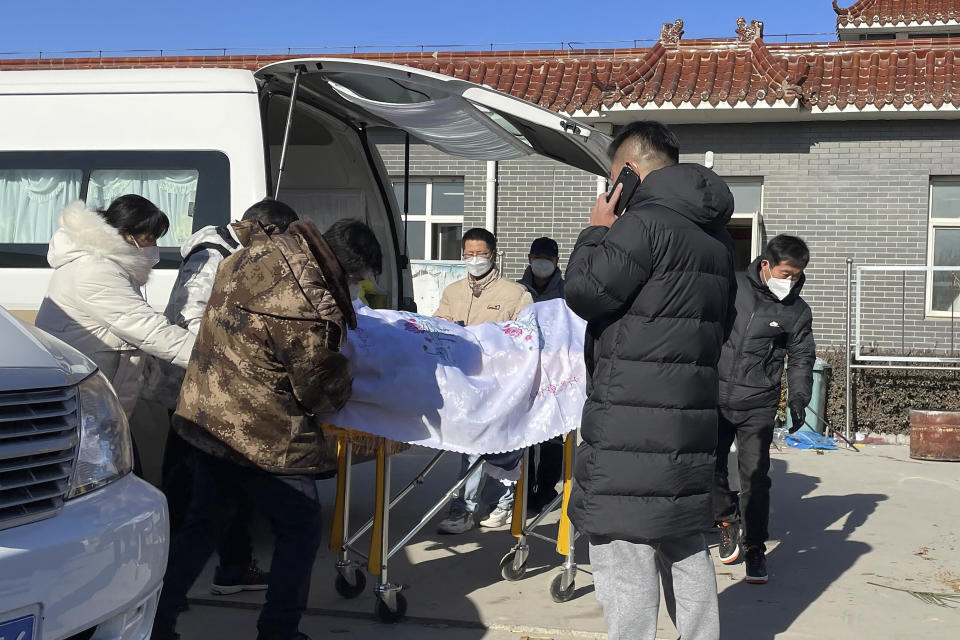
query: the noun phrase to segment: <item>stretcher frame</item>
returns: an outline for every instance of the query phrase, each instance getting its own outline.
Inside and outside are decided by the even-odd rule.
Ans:
[[[452,501],[473,474],[480,471],[483,464],[482,458],[476,461],[459,480],[434,503],[413,527],[394,544],[390,546],[390,512],[416,488],[423,485],[428,475],[435,470],[448,451],[439,451],[405,487],[388,499],[391,494],[391,457],[396,444],[382,437],[376,437],[376,464],[375,503],[373,516],[351,534],[349,509],[352,497],[352,471],[355,446],[348,431],[337,436],[337,488],[329,549],[337,554],[335,588],[342,597],[353,600],[365,591],[367,582],[365,572],[377,576],[375,613],[381,621],[389,623],[397,622],[406,615],[407,602],[402,592],[408,587],[390,580],[389,561],[400,551],[448,504]],[[526,448],[521,462],[521,476],[517,484],[511,532],[519,541],[501,562],[501,573],[507,580],[519,580],[524,576],[529,555],[528,537],[534,537],[556,544],[557,552],[564,557],[561,574],[551,583],[550,592],[555,602],[565,602],[573,596],[577,567],[574,560],[575,543],[578,536],[566,514],[570,495],[572,471],[576,445],[576,430],[564,437],[563,491],[539,514],[528,522],[526,515],[527,490],[530,448]],[[556,540],[533,531],[562,499],[563,508]],[[358,547],[358,542],[368,532],[372,532],[367,553]]]

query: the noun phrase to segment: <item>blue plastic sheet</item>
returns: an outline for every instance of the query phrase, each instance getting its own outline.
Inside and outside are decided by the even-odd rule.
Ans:
[[[837,450],[837,442],[833,439],[808,430],[800,430],[793,434],[788,435],[786,439],[787,444],[793,448],[802,449]]]

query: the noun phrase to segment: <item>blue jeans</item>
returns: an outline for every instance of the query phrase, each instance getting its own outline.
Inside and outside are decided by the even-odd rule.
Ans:
[[[306,607],[313,565],[321,539],[320,503],[315,479],[311,476],[272,474],[257,468],[242,466],[214,457],[191,447],[194,460],[194,479],[192,500],[181,527],[172,540],[169,561],[154,626],[163,633],[174,630],[178,614],[186,603],[186,594],[203,569],[223,535],[225,528],[231,524],[238,489],[248,495],[258,510],[268,519],[274,534],[274,548],[265,602],[257,626],[262,636],[273,638],[292,638],[296,636],[301,616]]]
[[[495,505],[503,509],[508,510],[512,508],[514,499],[514,487],[501,480],[485,476],[481,467],[474,472],[461,489],[451,506],[451,510],[464,510],[470,513],[475,513],[479,504],[485,507]],[[461,467],[458,479],[464,478],[470,468],[482,456],[471,454],[461,454]]]

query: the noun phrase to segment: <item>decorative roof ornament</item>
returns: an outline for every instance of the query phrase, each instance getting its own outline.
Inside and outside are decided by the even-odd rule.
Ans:
[[[671,45],[674,46],[679,46],[682,37],[684,32],[683,27],[683,20],[678,18],[672,23],[663,23],[660,36],[660,43],[665,46]]]
[[[850,10],[853,7],[843,8],[840,7],[837,0],[833,0],[832,5],[835,12],[838,16],[845,16],[849,18],[853,18],[852,17]]]
[[[738,17],[737,22],[738,26],[736,30],[739,42],[748,44],[758,39],[762,39],[763,35],[763,21],[751,20],[749,27],[744,17]]]

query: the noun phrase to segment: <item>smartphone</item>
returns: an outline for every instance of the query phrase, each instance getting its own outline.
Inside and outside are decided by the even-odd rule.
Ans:
[[[641,182],[639,175],[628,166],[624,166],[617,179],[607,196],[608,203],[611,195],[615,190],[617,184],[622,184],[623,188],[620,196],[613,213],[618,217],[624,212]]]

